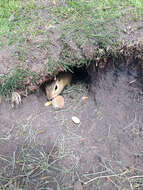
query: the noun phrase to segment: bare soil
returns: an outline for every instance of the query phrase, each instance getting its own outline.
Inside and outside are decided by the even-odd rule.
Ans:
[[[24,98],[21,105],[14,109],[12,109],[10,104],[3,102],[0,106],[0,154],[9,159],[12,157],[14,152],[18,152],[19,148],[27,142],[33,146],[43,147],[47,153],[54,146],[59,153],[67,156],[59,162],[60,167],[68,169],[74,169],[75,174],[73,181],[71,174],[67,173],[62,179],[57,172],[53,174],[60,185],[61,189],[73,189],[73,184],[75,180],[80,180],[85,183],[83,187],[89,190],[101,189],[102,190],[131,189],[130,181],[126,180],[118,180],[117,174],[126,172],[128,177],[139,175],[143,175],[143,142],[143,117],[142,113],[143,109],[143,88],[138,71],[135,66],[128,69],[123,68],[120,62],[121,67],[118,67],[112,70],[108,69],[102,73],[91,72],[91,86],[89,91],[84,83],[76,83],[76,90],[66,90],[63,95],[65,99],[65,108],[56,111],[52,106],[45,107],[44,104],[47,101],[45,95],[42,91]],[[35,189],[38,182],[31,179],[28,189]],[[72,122],[72,116],[77,116],[81,122],[78,126]],[[132,184],[134,189],[142,189],[140,182],[136,183],[137,188]],[[0,159],[1,169],[6,165],[5,161]],[[51,185],[44,189],[50,188],[57,189],[57,184]],[[82,96],[88,96],[88,99],[82,100]]]
[[[89,72],[91,77],[90,85],[90,89],[87,88],[85,83],[81,83],[73,84],[70,89],[64,91],[65,105],[63,109],[56,110],[51,106],[45,107],[46,98],[45,94],[41,91],[22,99],[22,104],[13,109],[10,103],[2,101],[0,104],[0,166],[2,174],[5,180],[9,180],[21,175],[18,169],[14,167],[18,161],[24,159],[20,154],[24,153],[25,147],[28,147],[28,152],[25,153],[29,160],[32,159],[30,155],[35,155],[41,164],[41,156],[43,151],[47,157],[52,150],[54,155],[63,158],[58,161],[58,168],[62,168],[63,173],[56,170],[46,171],[45,176],[51,176],[57,180],[41,187],[40,175],[35,176],[30,178],[30,181],[26,185],[21,182],[20,188],[28,190],[51,189],[66,189],[73,190],[75,180],[80,180],[83,184],[84,190],[126,190],[141,190],[143,185],[142,179],[137,181],[131,181],[131,178],[136,179],[137,176],[143,176],[143,92],[143,85],[137,67],[133,65],[130,70],[123,67],[124,62],[119,64],[122,67],[117,67],[98,73],[93,69]],[[5,46],[4,48],[0,47],[0,74],[8,73],[16,65],[21,64],[36,72],[42,76],[47,74],[49,70],[46,64],[49,58],[53,60],[51,68],[60,68],[59,62],[63,50],[63,45],[60,40],[62,32],[60,28],[60,24],[54,23],[50,28],[48,11],[44,9],[37,14],[43,14],[43,18],[47,19],[47,26],[43,26],[42,30],[46,30],[46,36],[37,36],[33,39],[28,39],[23,45],[27,53],[24,61],[20,59],[19,52],[15,47]],[[134,50],[134,45],[143,42],[142,36],[143,30],[142,24],[143,20],[134,20],[128,24],[127,19],[121,24],[124,30],[120,35],[119,41],[124,41],[127,47],[126,53],[128,53],[128,48],[131,44]],[[66,42],[73,52],[74,51],[79,59],[93,59],[96,49],[88,40],[84,47],[80,47],[68,39]],[[72,122],[72,116],[77,116],[81,122],[77,125]],[[12,159],[14,163],[12,169],[8,164]],[[88,99],[82,100],[82,96],[88,96]],[[27,162],[27,168],[30,169],[31,165]],[[3,181],[0,181],[0,189],[5,189],[1,187]],[[136,56],[143,56],[139,51]],[[22,170],[25,166],[23,165],[18,167]],[[45,184],[50,178],[45,178]],[[42,153],[37,154],[37,150]]]

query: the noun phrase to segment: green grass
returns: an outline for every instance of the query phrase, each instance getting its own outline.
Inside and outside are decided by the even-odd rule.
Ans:
[[[54,8],[54,13],[59,17],[63,18],[65,23],[63,27],[63,34],[64,38],[72,39],[78,43],[78,44],[82,45],[88,40],[95,45],[102,45],[102,47],[111,46],[115,44],[115,40],[117,37],[117,33],[120,28],[117,21],[122,18],[122,17],[125,13],[129,13],[133,17],[137,17],[143,15],[143,2],[142,0],[138,0],[134,1],[134,0],[129,1],[115,0],[103,1],[105,0],[91,0],[87,1],[81,0],[67,0],[65,6],[65,4]]]
[[[35,82],[39,77],[38,75],[33,72],[32,72],[25,68],[21,67],[18,67],[18,66],[14,68],[10,73],[6,74],[1,74],[0,77],[0,95],[5,96],[3,97],[7,97],[11,95],[11,93],[17,90],[25,90],[27,86],[28,84],[29,86],[29,83]]]
[[[118,30],[120,29],[117,23],[116,23],[118,19],[122,17],[125,12],[137,17],[143,15],[143,0],[127,0],[129,1],[115,0],[106,1],[100,0],[91,0],[87,1],[81,0],[67,0],[60,5],[56,5],[47,12],[51,12],[51,17],[50,22],[55,24],[55,22],[59,23],[62,21],[58,18],[60,17],[64,20],[64,24],[61,24],[63,31],[62,37],[75,40],[81,45],[85,43],[89,39],[93,44],[97,45],[102,43],[102,46],[107,46],[115,44],[115,38]],[[42,12],[42,8],[48,9],[48,7],[43,7],[41,1],[41,7],[37,5],[35,0],[28,0],[24,1],[20,0],[0,0],[0,37],[5,37],[8,41],[9,45],[15,42],[20,44],[24,43],[28,35],[34,36],[40,34],[44,34],[38,28],[41,22],[43,26],[47,24],[47,20],[41,17],[35,16],[38,9]],[[3,42],[0,42],[1,46],[3,46]]]
[[[119,44],[117,43],[118,33],[121,29],[118,21],[123,18],[125,14],[130,15],[128,19],[134,19],[138,20],[143,14],[143,0],[130,0],[126,1],[118,0],[111,0],[107,1],[99,0],[66,0],[68,1],[56,0],[57,4],[53,5],[49,9],[49,3],[45,4],[41,1],[31,0],[0,0],[0,47],[4,48],[8,46],[12,47],[12,52],[18,52],[17,56],[22,63],[28,58],[34,57],[34,49],[36,52],[47,52],[46,64],[48,73],[52,74],[58,67],[64,70],[71,70],[72,66],[81,67],[86,65],[87,61],[81,58],[76,51],[74,53],[70,48],[68,42],[72,40],[74,41],[78,48],[82,50],[82,48],[86,43],[88,41],[98,48],[96,52],[100,58],[103,56],[100,52],[106,52],[109,50],[116,50]],[[49,35],[49,28],[50,26],[61,32],[60,40],[62,51],[59,60],[56,60],[56,56],[50,55],[50,48],[54,48],[53,44]],[[3,86],[0,86],[0,94],[6,95],[11,93],[14,90],[24,86],[15,79],[12,84],[9,79],[11,76],[5,75],[7,76],[0,76],[4,82]],[[20,77],[14,74],[15,78]],[[33,54],[31,57],[31,50]],[[55,41],[55,47],[57,45]],[[45,16],[49,15],[48,18]],[[26,73],[24,80],[27,75]]]
[[[32,19],[31,18],[31,14],[32,10],[36,9],[36,5],[34,2],[34,0],[29,0],[24,1],[20,0],[1,0],[0,3],[0,35],[1,39],[3,37],[7,39],[8,41],[8,45],[9,45],[23,36],[23,33],[27,33],[28,24],[31,23]]]

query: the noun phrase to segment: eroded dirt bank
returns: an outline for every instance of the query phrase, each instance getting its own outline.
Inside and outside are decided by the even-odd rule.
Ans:
[[[142,183],[143,168],[142,164],[143,160],[142,152],[143,148],[143,114],[143,93],[142,74],[135,59],[130,65],[130,67],[126,67],[124,62],[117,62],[114,68],[108,68],[103,71],[91,68],[90,72],[91,78],[90,92],[84,83],[77,83],[75,87],[63,94],[65,98],[65,107],[60,110],[54,110],[51,106],[45,107],[46,98],[44,93],[36,94],[31,95],[23,99],[23,104],[13,110],[9,104],[3,102],[0,106],[0,153],[2,156],[0,160],[1,172],[4,177],[1,183],[6,184],[7,189],[10,189],[10,185],[8,185],[8,179],[11,180],[10,184],[15,184],[18,188],[35,189],[46,189],[51,188],[54,190],[60,187],[60,189],[73,189],[74,180],[81,180],[84,184],[83,186],[85,190],[102,189],[110,190],[123,189],[142,189],[143,181]],[[47,166],[45,160],[50,153],[51,158],[57,160],[55,165]],[[73,124],[71,117],[75,115],[82,121],[79,125]],[[88,99],[82,100],[82,96],[88,96]],[[27,171],[31,172],[28,177]],[[25,174],[29,180],[27,182]],[[18,176],[23,176],[19,180]],[[13,164],[10,164],[11,159]]]

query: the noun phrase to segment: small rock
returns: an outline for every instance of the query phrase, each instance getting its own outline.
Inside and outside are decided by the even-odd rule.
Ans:
[[[86,96],[84,96],[80,99],[85,100],[89,98]]]
[[[80,119],[78,117],[74,116],[73,115],[72,120],[75,124],[79,124],[80,123]]]
[[[63,97],[59,95],[60,96],[55,97],[52,101],[52,104],[54,108],[63,108],[64,104],[64,98]]]
[[[45,104],[45,106],[47,106],[51,105],[52,102],[51,101],[47,101]]]

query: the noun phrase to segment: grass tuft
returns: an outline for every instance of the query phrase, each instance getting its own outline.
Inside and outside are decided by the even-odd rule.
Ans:
[[[12,70],[10,74],[9,73],[7,74],[1,74],[0,77],[0,95],[5,96],[3,97],[7,97],[11,95],[11,93],[15,91],[16,90],[23,90],[21,89],[25,90],[26,86],[31,82],[32,82],[36,81],[39,77],[38,75],[33,72],[29,71],[29,70],[22,67],[18,67],[18,66],[16,67]]]

